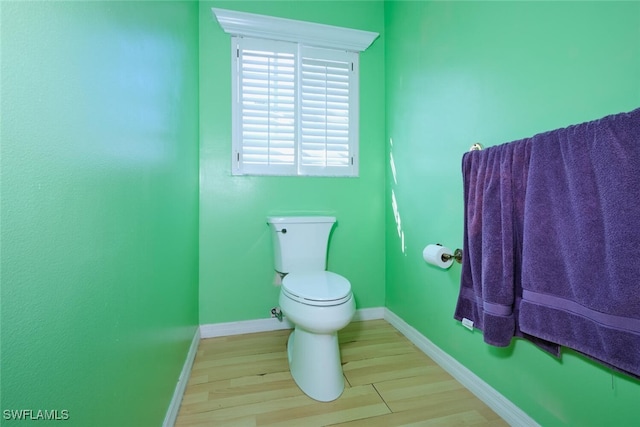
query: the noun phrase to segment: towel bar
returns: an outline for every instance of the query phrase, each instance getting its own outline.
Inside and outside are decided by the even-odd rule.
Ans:
[[[479,151],[483,149],[483,146],[479,143],[474,143],[471,147],[469,151]]]

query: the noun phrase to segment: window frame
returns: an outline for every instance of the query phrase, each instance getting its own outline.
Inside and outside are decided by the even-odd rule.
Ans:
[[[368,48],[378,36],[378,33],[262,15],[212,8],[213,15],[224,31],[232,36],[231,51],[233,65],[232,70],[232,175],[352,176],[356,178],[359,174],[358,159],[359,149],[359,52]],[[296,43],[296,62],[295,83],[296,93],[295,108],[294,165],[284,167],[271,165],[264,167],[256,167],[243,164],[241,105],[240,95],[242,91],[239,73],[238,40],[260,39],[266,44],[283,42]],[[348,153],[347,166],[315,166],[302,164],[301,135],[301,81],[302,58],[305,50],[320,52],[321,56],[330,55],[346,56],[350,58],[352,70],[349,74]],[[337,162],[345,156],[334,156]],[[336,143],[335,147],[345,144]],[[336,152],[341,150],[328,150]]]
[[[359,115],[358,53],[313,47],[295,43],[240,37],[232,37],[232,53],[233,57],[232,78],[232,175],[319,176],[358,177]],[[268,136],[263,138],[257,137],[253,146],[247,142],[250,138],[244,139],[248,129],[258,116],[250,117],[245,121],[245,101],[244,90],[250,91],[253,87],[244,84],[245,72],[252,75],[252,70],[245,70],[244,56],[251,58],[260,56],[271,59],[278,54],[292,55],[293,65],[293,98],[291,105],[293,112],[293,130],[290,135],[291,147],[284,146],[287,140],[280,141],[280,148],[271,148],[271,141],[277,142],[276,138],[272,139]],[[314,93],[311,88],[303,83],[303,69],[312,61],[329,64],[339,63],[346,72],[343,76],[342,89],[335,89],[347,97],[346,107],[336,111],[343,116],[325,115],[325,130],[319,130],[318,144],[324,144],[325,159],[318,164],[311,164],[312,155],[307,155],[313,145],[307,128],[304,124],[308,122],[310,97],[320,98],[324,95],[324,108],[330,109],[330,94]],[[267,105],[265,122],[261,127],[276,128],[274,116],[278,116]],[[283,152],[292,150],[290,163],[286,164],[278,160],[277,151]],[[248,160],[251,156],[259,159],[262,163],[255,163]],[[265,52],[262,55],[244,52]],[[269,82],[260,82],[270,88]],[[336,121],[347,121],[340,124]]]

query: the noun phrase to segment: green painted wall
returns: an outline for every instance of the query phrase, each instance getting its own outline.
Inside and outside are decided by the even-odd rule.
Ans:
[[[198,174],[198,9],[195,3],[185,2],[1,2],[1,250],[1,410],[47,410],[68,411],[69,421],[8,421],[2,412],[1,425],[161,426],[197,325]]]
[[[384,129],[384,73],[383,2],[352,1],[340,2],[313,1],[297,2],[204,2],[200,3],[200,252],[200,322],[204,324],[244,320],[270,317],[270,308],[277,305],[279,288],[272,285],[274,275],[271,237],[265,218],[271,214],[309,214],[318,213],[335,215],[338,221],[330,241],[328,267],[351,280],[358,308],[382,306],[384,302],[384,170],[385,166]],[[211,13],[211,7],[216,7],[348,27],[382,33],[380,38],[360,56],[360,178],[268,177],[231,176],[231,77],[230,36],[221,29]]]
[[[544,426],[635,426],[640,418],[640,382],[611,372],[569,351],[558,361],[520,339],[504,350],[483,344],[481,333],[466,330],[452,318],[459,288],[460,265],[444,271],[423,263],[421,252],[426,244],[438,242],[454,248],[462,245],[463,213],[461,158],[474,142],[495,145],[640,106],[640,2],[386,2],[385,7],[385,45],[387,164],[392,156],[396,172],[395,180],[390,166],[387,172],[386,246],[386,306],[499,391]],[[396,223],[391,203],[392,192],[397,202],[400,224]],[[405,236],[403,246],[397,229]]]

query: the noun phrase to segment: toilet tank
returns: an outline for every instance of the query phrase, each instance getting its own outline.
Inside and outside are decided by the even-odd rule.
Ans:
[[[330,232],[337,218],[330,216],[279,216],[277,217],[268,217],[267,221],[271,229],[274,253],[275,270],[284,273],[307,271],[322,271],[326,270],[327,251]]]

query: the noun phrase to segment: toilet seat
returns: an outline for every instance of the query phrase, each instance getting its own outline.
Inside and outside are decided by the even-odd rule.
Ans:
[[[318,306],[331,306],[343,304],[352,298],[350,282],[345,278],[335,273],[327,271],[316,271],[312,272],[303,272],[291,273],[284,277],[282,284],[282,293],[291,299],[307,305]]]

